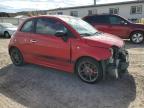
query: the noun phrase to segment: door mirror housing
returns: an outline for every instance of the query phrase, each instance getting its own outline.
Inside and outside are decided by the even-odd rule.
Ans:
[[[125,21],[121,21],[120,23],[125,25],[129,24]]]
[[[56,31],[55,35],[58,37],[61,37],[66,36],[66,33],[63,31]]]
[[[68,37],[66,32],[62,31],[56,31],[55,36],[62,38],[65,42],[68,40]]]

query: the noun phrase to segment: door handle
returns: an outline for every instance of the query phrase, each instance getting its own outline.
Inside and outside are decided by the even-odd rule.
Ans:
[[[30,43],[36,43],[38,41],[34,40],[30,40]]]

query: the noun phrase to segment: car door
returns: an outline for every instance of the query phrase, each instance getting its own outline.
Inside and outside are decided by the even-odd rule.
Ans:
[[[48,64],[55,65],[66,65],[70,63],[70,47],[71,39],[69,39],[65,42],[62,38],[58,37],[55,36],[55,33],[62,30],[66,32],[67,32],[67,29],[62,23],[55,19],[47,18],[38,18],[35,23],[35,33],[31,35],[31,39],[30,40],[31,44],[30,49],[33,56],[33,59],[37,61],[37,59],[40,63],[45,64],[50,63]]]
[[[109,29],[109,33],[113,34],[114,35],[118,36],[122,38],[124,38],[128,37],[128,34],[130,30],[129,26],[127,21],[120,17],[116,16],[109,16],[109,20],[110,24]]]
[[[34,22],[34,20],[30,19],[32,20],[27,20],[22,26],[19,30],[15,31],[18,33],[16,33],[17,37],[16,35],[16,40],[18,45],[17,46],[21,51],[23,55],[24,56],[26,61],[30,59],[31,57],[31,50],[29,49],[31,44],[30,43],[30,35],[33,34]]]

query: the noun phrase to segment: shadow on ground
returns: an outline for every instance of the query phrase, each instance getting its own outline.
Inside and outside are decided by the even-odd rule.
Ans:
[[[112,80],[101,81],[100,83],[91,85],[92,84],[87,84],[81,81],[73,74],[66,73],[51,69],[37,66],[38,65],[26,65],[22,67],[16,67],[13,65],[8,65],[8,66],[1,69],[0,70],[0,93],[23,105],[27,107],[34,108],[128,108],[131,102],[135,99],[136,95],[136,86],[134,78],[130,75],[126,75],[121,79],[116,81]]]
[[[131,42],[129,41],[131,40],[125,40],[126,47],[127,49],[138,48],[144,48],[144,42],[140,44],[134,44]]]

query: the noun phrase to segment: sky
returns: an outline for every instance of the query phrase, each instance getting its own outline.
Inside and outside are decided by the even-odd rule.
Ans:
[[[92,5],[94,0],[0,0],[0,12],[9,12],[13,13],[21,11],[39,10],[45,10],[57,8],[68,7],[77,6],[88,5]],[[129,1],[133,1],[131,0],[97,0],[97,4],[111,3],[118,2]]]

